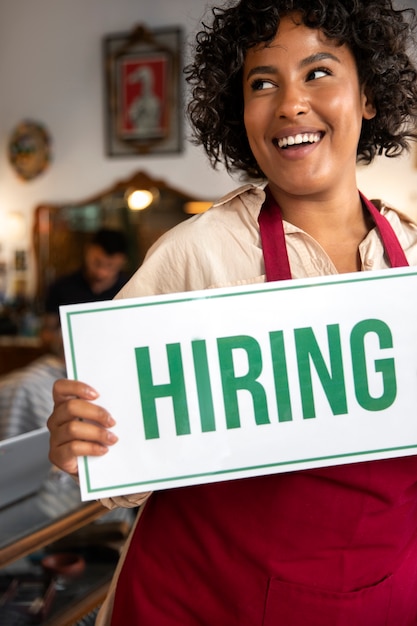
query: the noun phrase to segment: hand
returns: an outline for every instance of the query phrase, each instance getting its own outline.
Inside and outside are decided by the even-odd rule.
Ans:
[[[99,395],[94,389],[79,381],[62,379],[55,382],[53,389],[54,409],[48,420],[47,425],[50,432],[50,447],[49,458],[52,463],[62,470],[73,475],[78,475],[77,456],[101,456],[107,453],[108,447],[117,442],[117,436],[107,429],[115,425],[115,421],[105,409],[91,402],[97,399]]]

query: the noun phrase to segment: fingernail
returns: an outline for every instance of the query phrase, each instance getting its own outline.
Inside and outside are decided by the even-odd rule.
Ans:
[[[118,438],[113,432],[109,431],[107,433],[107,441],[110,443],[114,443],[118,441]]]
[[[94,399],[96,399],[97,398],[99,394],[92,388],[90,387],[86,387],[85,390],[86,395],[91,398]]]

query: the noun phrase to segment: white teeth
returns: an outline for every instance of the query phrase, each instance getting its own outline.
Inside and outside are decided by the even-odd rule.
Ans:
[[[280,148],[284,148],[288,146],[299,145],[303,143],[317,143],[320,139],[320,133],[306,133],[302,134],[291,135],[278,140],[278,145]]]

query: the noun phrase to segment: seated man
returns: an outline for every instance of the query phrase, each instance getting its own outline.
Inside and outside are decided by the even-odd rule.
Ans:
[[[59,306],[78,303],[108,300],[112,299],[126,282],[128,276],[123,270],[127,260],[127,242],[124,234],[120,231],[104,228],[97,231],[85,248],[83,265],[77,271],[59,278],[51,285],[46,296],[45,309],[47,314],[58,314]]]
[[[25,367],[17,369],[0,378],[0,439],[4,439],[45,426],[48,418],[53,409],[52,387],[56,379],[66,377],[63,344],[59,316],[59,305],[112,299],[125,283],[128,277],[123,268],[127,260],[127,242],[123,232],[107,229],[101,229],[95,233],[85,249],[83,264],[78,271],[60,278],[51,286],[46,297],[45,308],[40,334],[46,353]],[[37,503],[40,509],[52,519],[77,507],[81,503],[79,487],[67,474],[51,467],[51,471],[38,494]],[[108,513],[95,522],[99,524],[114,521],[132,523],[135,512],[127,508]]]
[[[58,307],[62,305],[113,299],[129,277],[123,270],[127,260],[127,242],[123,233],[117,230],[101,229],[95,233],[85,249],[82,267],[74,273],[61,277],[51,285],[46,297],[45,314],[42,321],[41,338],[47,353],[23,368],[17,369],[0,378],[0,440],[44,426],[53,408],[52,389],[55,380],[66,376]]]

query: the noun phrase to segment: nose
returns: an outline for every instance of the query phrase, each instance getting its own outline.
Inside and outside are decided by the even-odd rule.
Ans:
[[[95,268],[95,275],[97,280],[106,280],[110,278],[114,275],[114,271],[113,268],[104,266],[100,266]]]
[[[276,111],[276,116],[283,118],[292,118],[307,113],[310,107],[305,91],[301,86],[293,84],[289,84],[285,85],[282,85],[280,89]]]

